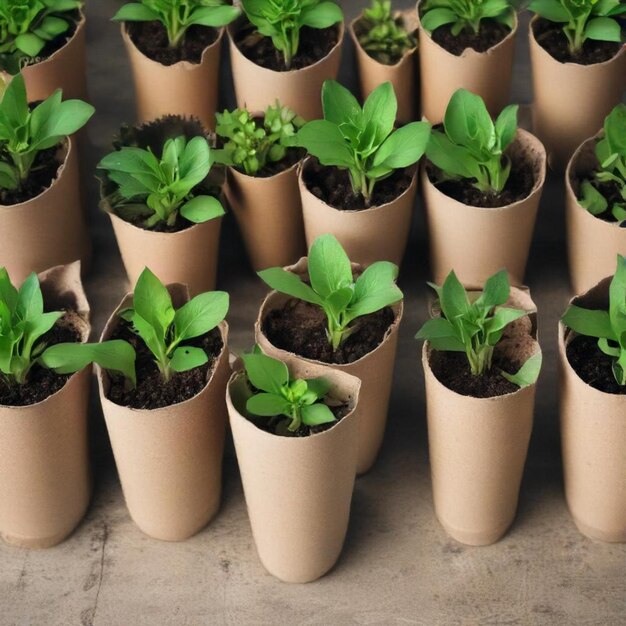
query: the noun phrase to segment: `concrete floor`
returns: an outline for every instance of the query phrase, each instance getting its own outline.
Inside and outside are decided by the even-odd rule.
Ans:
[[[99,408],[92,403],[95,479],[94,503],[78,530],[61,546],[40,552],[0,546],[0,624],[58,625],[201,624],[317,624],[321,625],[376,624],[525,624],[615,626],[626,623],[626,547],[591,541],[578,533],[565,507],[561,477],[556,390],[556,322],[569,296],[564,246],[562,184],[551,177],[544,196],[527,279],[538,305],[544,364],[537,400],[536,418],[516,522],[504,539],[494,546],[470,549],[448,538],[433,515],[426,437],[423,381],[414,334],[426,315],[427,267],[422,208],[418,203],[413,233],[400,280],[406,300],[388,430],[379,461],[371,473],[357,481],[348,538],[340,562],[328,576],[310,585],[286,585],[264,571],[255,552],[232,446],[226,454],[223,508],[212,524],[191,540],[180,544],[161,543],[144,536],[132,523],[125,507]],[[120,3],[116,0],[88,2],[90,90],[98,114],[90,126],[91,148],[85,156],[87,173],[92,171],[121,121],[133,121],[133,90],[117,27],[106,20]],[[229,217],[221,248],[221,287],[231,292],[231,347],[235,352],[251,346],[253,320],[265,289],[241,260],[244,251]],[[96,185],[90,175],[87,179],[96,255],[94,272],[87,282],[96,334],[127,287],[108,219],[97,211]],[[512,99],[526,104],[530,99],[528,56],[521,27]],[[353,53],[347,46],[340,79],[354,88]],[[228,68],[224,67],[224,103],[232,102]],[[349,18],[355,15],[359,1],[342,2]]]

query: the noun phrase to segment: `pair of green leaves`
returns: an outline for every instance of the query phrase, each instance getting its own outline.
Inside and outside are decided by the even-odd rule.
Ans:
[[[516,136],[518,105],[509,105],[501,112],[494,124],[481,97],[464,89],[459,89],[452,96],[446,110],[443,125],[445,133],[433,128],[426,150],[426,156],[442,173],[441,179],[466,179],[473,180],[473,186],[484,193],[500,193],[504,188],[510,174],[511,162],[505,152]]]
[[[362,108],[350,91],[335,81],[329,80],[324,82],[322,92],[324,119],[308,122],[298,132],[295,144],[304,148],[324,165],[337,167],[348,170],[355,195],[361,194],[369,207],[375,183],[389,176],[396,170],[415,164],[422,156],[427,145],[430,131],[430,124],[426,122],[412,122],[394,131],[397,111],[397,100],[391,83],[385,82],[372,91]]]
[[[424,0],[421,5],[421,15],[420,20],[423,28],[430,34],[438,28],[445,25],[451,25],[450,29],[453,36],[457,36],[463,31],[478,34],[483,20],[493,20],[503,24],[512,30],[514,23],[515,8],[511,0]]]
[[[290,296],[321,307],[325,312],[327,319],[327,337],[334,350],[355,330],[354,321],[361,317],[375,312],[402,300],[403,294],[395,283],[399,271],[395,264],[384,261],[376,262],[366,268],[358,278],[354,280],[350,260],[342,247],[333,235],[327,234],[319,237],[314,241],[310,249],[308,259],[308,270],[310,285],[305,282],[297,275],[282,268],[270,268],[259,272],[259,276],[273,289]]]

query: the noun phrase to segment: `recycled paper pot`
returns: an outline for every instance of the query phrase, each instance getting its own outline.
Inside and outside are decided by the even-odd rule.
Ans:
[[[100,395],[105,419],[126,503],[133,520],[142,531],[153,538],[168,541],[182,541],[199,532],[217,513],[220,503],[223,452],[226,420],[225,390],[230,372],[227,343],[228,325],[224,321],[219,327],[224,345],[204,388],[191,399],[159,409],[134,409],[116,404],[107,398],[110,382],[107,372],[97,367]],[[101,341],[111,336],[118,312],[130,303],[132,296],[127,295],[106,325]],[[169,285],[175,308],[181,306],[188,298],[182,285]]]
[[[319,119],[323,116],[321,101],[321,88],[324,81],[337,78],[341,55],[341,49],[345,27],[342,22],[339,26],[339,35],[337,43],[326,57],[309,66],[300,69],[288,71],[276,71],[262,67],[249,59],[240,51],[234,40],[235,33],[245,22],[245,18],[241,18],[227,27],[234,85],[238,107],[254,111],[263,111],[270,105],[274,105],[277,99],[283,105],[293,110],[307,120]]]
[[[606,393],[590,386],[581,379],[571,366],[566,354],[566,347],[575,335],[572,331],[559,324],[560,408],[562,452],[566,501],[571,514],[580,532],[594,539],[610,542],[626,542],[626,456],[623,451],[626,438],[626,395]],[[585,294],[573,299],[572,303],[587,308],[608,310],[609,277],[601,282]]]
[[[21,284],[31,272],[40,272],[50,267],[70,263],[76,260],[81,260],[84,271],[88,265],[91,253],[91,246],[80,196],[77,154],[74,141],[70,136],[64,162],[59,168],[57,176],[46,190],[34,198],[25,202],[8,206],[0,205],[0,267],[6,267],[13,281]]]
[[[464,88],[482,97],[491,115],[495,117],[508,103],[511,84],[517,17],[515,23],[510,33],[500,42],[484,52],[478,52],[471,48],[466,48],[460,56],[452,54],[435,42],[420,24],[419,32],[419,62],[421,85],[421,112],[423,117],[435,125],[443,120],[448,103],[454,92],[460,88]],[[420,2],[416,8],[419,16]]]
[[[615,261],[617,254],[626,255],[626,228],[622,227],[616,222],[608,222],[592,215],[578,201],[578,177],[587,175],[597,167],[595,152],[597,136],[584,142],[573,155],[568,165],[565,176],[566,196],[566,218],[570,275],[574,293],[580,294],[585,292],[607,276],[612,275],[615,270]]]
[[[234,374],[228,386],[227,401],[231,427],[255,543],[262,563],[269,572],[285,582],[300,583],[310,582],[322,576],[332,568],[341,553],[348,526],[350,507],[356,471],[358,420],[355,410],[361,381],[342,372],[290,358],[288,362],[292,375],[301,378],[324,377],[332,383],[331,395],[343,402],[348,402],[353,410],[330,429],[314,435],[296,438],[279,436],[263,431],[245,417],[245,377],[242,372]]]
[[[220,29],[217,39],[203,51],[200,63],[194,63],[183,61],[167,66],[145,56],[133,43],[127,31],[126,25],[122,24],[121,31],[123,40],[129,56],[135,86],[137,117],[139,122],[145,122],[167,115],[173,114],[199,118],[208,130],[215,127],[215,113],[217,104],[221,43],[224,29]]]
[[[483,284],[489,276],[503,268],[508,270],[512,284],[522,285],[538,208],[545,180],[546,166],[546,155],[542,145],[532,134],[518,128],[516,139],[510,149],[512,154],[520,154],[534,163],[534,185],[530,194],[524,199],[503,207],[487,208],[466,205],[441,192],[431,182],[423,166],[421,176],[429,233],[431,268],[435,283],[441,284],[449,272],[454,269],[463,284]]]
[[[533,131],[546,146],[550,166],[557,171],[562,171],[573,153],[581,143],[598,132],[606,116],[621,100],[626,89],[626,45],[621,49],[616,56],[606,62],[589,65],[559,62],[537,43],[534,32],[535,17],[529,25],[530,52],[534,98],[533,111]]]
[[[87,422],[91,367],[72,375],[60,390],[38,403],[26,406],[0,406],[0,535],[7,543],[26,548],[45,548],[58,544],[71,534],[83,517],[89,504],[91,485],[88,452],[88,433]],[[47,309],[70,308],[78,312],[84,323],[82,330],[82,341],[86,341],[89,334],[89,309],[80,281],[80,266],[76,264],[54,268],[39,275]]]
[[[299,185],[302,203],[306,240],[309,247],[318,236],[328,233],[335,235],[352,261],[367,265],[376,261],[387,260],[399,265],[403,258],[409,234],[417,187],[415,166],[410,171],[412,179],[409,187],[393,201],[382,205],[360,210],[345,210],[334,208],[313,194],[308,188],[303,179],[304,170],[310,161],[306,160],[299,176]]]

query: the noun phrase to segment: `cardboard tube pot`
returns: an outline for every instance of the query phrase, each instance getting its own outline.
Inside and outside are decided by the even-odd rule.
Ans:
[[[471,48],[466,48],[460,56],[452,54],[435,42],[420,24],[419,32],[419,55],[421,107],[422,116],[434,124],[439,123],[443,120],[448,103],[454,92],[460,88],[464,88],[482,97],[491,115],[495,117],[507,104],[509,100],[517,23],[516,15],[513,29],[503,40],[484,52],[478,52]],[[420,2],[416,8],[419,16]]]
[[[339,26],[338,42],[326,56],[315,63],[304,68],[288,71],[275,71],[258,65],[244,55],[235,42],[235,35],[245,22],[243,17],[227,27],[233,78],[237,103],[238,107],[254,111],[264,111],[270,105],[274,105],[277,99],[283,105],[291,109],[307,120],[322,118],[321,88],[324,81],[328,79],[336,79],[339,69],[343,37],[345,28],[342,22]]]
[[[339,558],[347,531],[353,489],[356,475],[358,419],[355,412],[361,381],[345,373],[291,358],[287,362],[292,376],[299,378],[325,377],[331,384],[331,397],[349,404],[351,411],[331,428],[320,433],[304,437],[284,437],[263,431],[245,417],[245,391],[247,384],[244,372],[235,373],[230,381],[227,392],[227,402],[232,432],[254,539],[261,562],[270,573],[285,582],[302,583],[313,581],[328,572]]]
[[[75,141],[71,136],[60,150],[60,155],[63,160],[56,177],[48,188],[36,197],[22,203],[11,205],[0,205],[0,267],[6,267],[13,281],[21,284],[31,272],[40,272],[48,268],[81,260],[84,272],[89,263],[91,252],[91,245],[87,229],[85,215],[82,209],[79,184],[78,162]]]
[[[99,390],[105,419],[126,503],[132,519],[144,533],[154,538],[167,541],[182,541],[199,532],[216,514],[220,505],[223,451],[226,419],[225,390],[230,372],[228,361],[228,325],[223,321],[219,326],[223,344],[222,350],[208,374],[206,386],[196,395],[185,401],[158,409],[135,409],[119,405],[108,399],[110,380],[107,372],[97,367]],[[128,294],[106,324],[101,340],[109,339],[115,327],[118,312],[132,303],[132,295]],[[188,291],[181,285],[168,285],[176,309],[189,299]]]
[[[550,55],[537,41],[534,35],[535,16],[529,26],[530,53],[534,99],[532,108],[533,118],[533,131],[546,146],[550,166],[557,171],[563,171],[576,148],[586,139],[596,134],[603,124],[604,118],[621,100],[626,89],[626,46],[622,46],[621,50],[611,60],[590,65],[560,62]]]
[[[616,222],[609,222],[593,215],[578,202],[579,188],[579,180],[590,174],[599,165],[595,156],[597,136],[584,142],[572,156],[565,173],[566,199],[566,219],[570,278],[574,293],[584,293],[604,278],[614,273],[616,254],[626,255],[626,228],[622,227]]]
[[[54,546],[71,534],[83,517],[89,504],[91,488],[88,453],[88,434],[87,421],[91,366],[72,375],[61,389],[38,403],[25,406],[0,406],[0,535],[7,543],[26,548],[42,548]],[[81,341],[87,341],[89,334],[89,308],[80,280],[80,263],[53,268],[39,275],[47,311],[69,308],[77,313],[73,320],[81,334]]]
[[[335,235],[344,248],[350,259],[365,265],[381,260],[391,261],[400,266],[407,244],[417,187],[416,174],[417,170],[415,166],[407,170],[412,179],[409,187],[399,196],[389,203],[360,210],[348,210],[338,209],[328,204],[313,194],[308,188],[304,180],[305,169],[311,162],[308,158],[303,164],[299,177],[299,185],[302,203],[305,233],[308,247],[320,235],[328,233]]]
[[[626,542],[626,456],[623,451],[626,438],[626,395],[607,393],[594,388],[583,381],[572,367],[567,357],[566,347],[576,334],[560,323],[559,330],[560,405],[561,439],[566,500],[570,512],[579,531],[588,537],[608,542]],[[590,309],[608,309],[609,276],[583,295],[573,299],[572,303]]]
[[[507,268],[512,284],[522,285],[537,213],[545,180],[546,168],[546,155],[542,145],[532,134],[518,128],[516,139],[509,149],[512,155],[518,155],[534,165],[534,183],[530,194],[525,198],[509,205],[495,208],[485,208],[466,205],[441,192],[430,180],[423,166],[421,179],[429,232],[431,270],[436,284],[441,284],[450,270],[454,269],[463,284],[483,284],[489,276],[503,268]]]
[[[263,332],[263,323],[270,311],[282,307],[290,298],[273,290],[263,301],[255,326],[255,340],[266,354],[284,361],[297,361],[344,372],[360,379],[362,383],[357,411],[358,417],[358,449],[357,474],[364,474],[373,466],[383,441],[390,399],[399,327],[403,312],[403,303],[396,304],[393,308],[395,318],[381,343],[373,350],[361,358],[349,364],[331,364],[305,358],[274,346]],[[294,266],[286,268],[300,275],[307,275],[307,259],[303,258]],[[353,265],[353,269],[357,272],[361,270],[360,266]]]

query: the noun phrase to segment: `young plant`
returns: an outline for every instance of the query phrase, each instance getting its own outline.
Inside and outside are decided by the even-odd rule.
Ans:
[[[132,307],[121,312],[121,317],[132,324],[133,330],[143,341],[152,354],[164,381],[170,381],[173,372],[184,372],[208,363],[208,356],[202,348],[182,344],[189,340],[206,334],[219,325],[224,319],[228,310],[229,298],[227,293],[218,291],[199,294],[178,309],[174,309],[171,297],[167,289],[149,269],[145,268],[137,281],[134,291]]]
[[[295,144],[304,148],[324,165],[348,170],[354,194],[361,195],[369,207],[376,183],[392,174],[395,170],[407,167],[417,162],[423,154],[428,142],[430,127],[429,122],[412,122],[394,131],[397,109],[397,100],[391,83],[387,82],[380,85],[369,95],[362,108],[351,92],[335,81],[329,80],[324,82],[322,93],[324,119],[308,122],[298,131]]]
[[[330,389],[330,384],[324,378],[304,379],[291,379],[287,366],[281,361],[270,357],[262,353],[259,347],[255,346],[253,353],[242,355],[248,381],[256,391],[247,401],[246,408],[249,413],[260,417],[279,418],[281,423],[285,421],[282,416],[288,418],[287,430],[292,433],[297,431],[303,424],[310,427],[333,422],[337,420],[330,409],[323,401]]]
[[[276,102],[275,106],[267,107],[262,123],[244,108],[217,114],[216,134],[224,141],[223,149],[216,151],[216,160],[222,164],[233,166],[249,175],[254,176],[268,164],[278,162],[284,159],[298,129],[304,124],[304,120],[289,109]]]
[[[597,338],[599,349],[606,355],[612,358],[612,369],[615,379],[620,386],[626,386],[626,257],[618,255],[616,272],[611,281],[609,289],[609,310],[591,310],[574,305],[570,305],[563,316],[562,321],[568,328],[581,335]]]
[[[142,0],[123,5],[112,19],[116,21],[133,22],[158,21],[162,23],[166,30],[170,48],[177,48],[182,45],[188,29],[192,26],[204,26],[218,28],[225,26],[238,17],[240,10],[225,0]]]
[[[429,34],[443,25],[450,25],[451,34],[456,37],[463,31],[477,35],[480,31],[482,20],[494,20],[505,25],[510,29],[513,29],[515,10],[512,0],[424,0],[421,5],[421,25]]]
[[[61,143],[64,139],[84,126],[94,113],[94,107],[80,100],[72,100],[62,101],[62,91],[58,90],[31,110],[29,106],[23,75],[19,74],[13,78],[5,90],[0,105],[0,187],[13,190],[20,188],[28,178],[38,153]]]
[[[471,298],[452,270],[441,287],[428,283],[437,293],[442,316],[428,320],[417,333],[416,339],[428,340],[433,349],[440,351],[465,352],[472,375],[479,376],[492,369],[493,351],[500,340],[507,325],[528,314],[523,310],[503,306],[510,296],[510,287],[507,272],[503,270],[491,276],[486,282],[483,290],[476,298]],[[511,382],[521,387],[534,383],[538,377],[541,366],[542,357],[540,352],[528,358],[516,374],[510,374],[501,370],[501,375]]]
[[[518,105],[510,105],[503,109],[494,124],[481,97],[463,89],[459,89],[452,96],[446,110],[443,125],[444,131],[433,129],[426,150],[426,156],[442,173],[441,180],[456,179],[467,179],[475,181],[471,184],[483,193],[498,194],[503,190],[510,174],[511,159],[504,153],[516,136]]]
[[[109,179],[118,187],[109,197],[112,207],[125,219],[136,217],[144,218],[144,226],[149,229],[159,223],[174,225],[179,215],[193,223],[202,223],[223,215],[224,210],[219,200],[213,196],[200,193],[194,189],[206,179],[214,161],[214,155],[206,138],[197,136],[188,141],[183,135],[165,142],[161,156],[157,157],[150,148],[124,147],[105,156],[97,167],[106,171]]]
[[[301,28],[305,26],[316,29],[324,29],[344,20],[341,8],[332,0],[242,0],[242,8],[247,18],[262,36],[271,37],[275,49],[282,54],[286,69],[291,69],[292,61],[299,49],[300,33]]]
[[[278,267],[262,270],[258,274],[266,284],[277,291],[320,307],[325,312],[327,319],[327,336],[333,350],[337,349],[346,338],[356,330],[358,318],[375,312],[402,300],[403,294],[395,283],[398,272],[397,265],[384,261],[376,262],[366,268],[358,278],[354,280],[350,260],[341,245],[333,235],[325,234],[315,240],[310,249],[308,259],[308,270],[310,286],[294,273]]]

